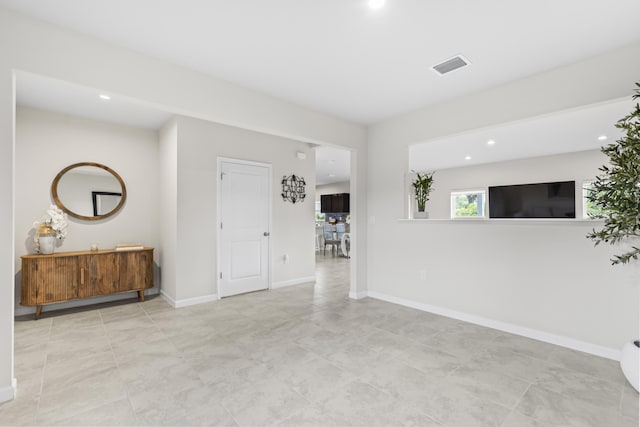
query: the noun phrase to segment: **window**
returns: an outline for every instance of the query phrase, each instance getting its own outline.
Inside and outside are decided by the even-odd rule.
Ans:
[[[471,217],[480,218],[485,217],[485,208],[486,192],[483,190],[471,190],[467,191],[451,192],[451,218],[466,218]]]
[[[583,212],[582,216],[586,219],[599,216],[603,214],[603,209],[598,205],[593,202],[589,201],[587,197],[592,190],[593,192],[593,181],[589,180],[583,182],[582,191],[582,202]]]

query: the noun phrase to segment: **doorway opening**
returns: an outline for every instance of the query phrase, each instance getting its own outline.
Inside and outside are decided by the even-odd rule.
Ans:
[[[351,214],[355,195],[351,193],[351,160],[352,154],[350,150],[327,146],[320,146],[315,148],[316,154],[315,223],[316,283],[324,291],[338,293],[342,295],[349,294],[351,282],[351,229],[355,218]]]

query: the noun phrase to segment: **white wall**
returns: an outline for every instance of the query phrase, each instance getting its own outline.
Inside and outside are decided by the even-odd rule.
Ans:
[[[68,217],[68,235],[58,250],[64,251],[89,250],[92,243],[103,249],[114,248],[117,243],[140,243],[155,248],[154,259],[158,263],[160,238],[159,227],[160,222],[159,203],[160,189],[157,183],[159,178],[158,157],[158,137],[155,131],[112,124],[33,109],[18,108],[16,118],[16,173],[15,270],[20,278],[20,256],[32,252],[33,222],[39,219],[53,201],[51,195],[51,183],[60,170],[71,164],[85,161],[100,163],[110,167],[121,176],[127,188],[127,201],[119,213],[107,219],[98,221],[87,221]],[[72,305],[97,303],[97,298],[71,304],[65,303],[46,306],[44,311],[59,309]],[[36,308],[16,306],[16,314],[34,312]],[[99,299],[102,301],[117,298],[112,296]],[[16,292],[17,304],[20,295]]]
[[[368,185],[369,243],[368,262],[369,292],[377,296],[436,310],[555,341],[565,345],[613,357],[624,342],[638,336],[638,269],[630,267],[611,267],[608,259],[614,249],[603,245],[594,250],[593,244],[584,237],[592,228],[590,223],[514,222],[398,221],[406,215],[405,176],[408,172],[408,148],[410,144],[579,106],[630,96],[640,72],[640,45],[634,45],[608,54],[481,92],[431,108],[417,111],[373,126],[369,129]],[[427,280],[421,280],[423,270]]]
[[[305,143],[185,117],[178,117],[178,261],[178,269],[176,301],[207,297],[215,293],[218,274],[216,246],[217,232],[217,158],[222,157],[270,163],[272,167],[272,229],[271,236],[272,258],[272,281],[274,287],[311,280],[315,277],[314,225],[315,152]],[[303,177],[307,183],[307,198],[304,202],[294,204],[283,201],[280,195],[282,176],[293,174]],[[301,160],[295,156],[298,151],[307,152],[307,159]],[[290,261],[285,264],[283,258],[286,253]]]
[[[431,219],[450,219],[450,194],[454,191],[476,189],[488,191],[488,186],[522,184],[561,181],[576,181],[576,218],[582,218],[582,183],[586,180],[593,180],[598,172],[598,168],[606,162],[607,158],[599,149],[579,152],[517,160],[492,163],[473,166],[438,170],[434,176],[434,188],[427,203],[427,210]],[[411,186],[407,185],[410,194]]]
[[[178,177],[178,148],[177,144],[178,138],[177,119],[172,117],[159,131],[159,164],[160,174],[159,185],[162,190],[160,195],[161,227],[161,251],[159,259],[159,263],[162,268],[162,293],[171,300],[176,300],[177,284],[176,280],[177,274],[177,266],[175,262],[177,255],[177,225],[178,197],[177,193]]]
[[[0,196],[0,234],[6,238],[0,241],[0,282],[5,285],[0,287],[0,402],[12,399],[15,395],[16,389],[16,382],[13,376],[13,355],[14,349],[13,334],[14,326],[13,322],[14,312],[14,279],[14,178],[14,134],[15,104],[15,80],[11,69],[4,64],[0,68],[0,142]],[[0,40],[8,35],[3,33]]]
[[[168,111],[302,141],[353,148],[352,164],[358,165],[358,169],[354,169],[360,194],[358,198],[358,215],[362,216],[360,223],[364,225],[366,217],[366,130],[361,126],[298,106],[274,97],[239,87],[227,82],[85,36],[0,8],[0,148],[0,170],[3,174],[0,183],[0,230],[6,236],[13,236],[14,108],[14,69],[42,75],[132,98]],[[0,401],[10,399],[13,394],[13,313],[14,287],[0,287]],[[366,250],[364,233],[353,232],[353,263],[356,267],[358,282],[352,280],[352,287],[366,288]],[[0,279],[12,283],[14,274],[14,245],[12,239],[0,240]],[[170,253],[162,255],[163,263],[176,264]]]

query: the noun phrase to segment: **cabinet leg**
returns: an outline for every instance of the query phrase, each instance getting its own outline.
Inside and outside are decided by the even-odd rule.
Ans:
[[[136,291],[138,292],[139,300],[140,302],[144,302],[145,298],[144,300],[144,290],[138,290],[140,291]]]
[[[42,305],[36,305],[35,321],[36,319],[37,321],[40,317],[42,310]]]

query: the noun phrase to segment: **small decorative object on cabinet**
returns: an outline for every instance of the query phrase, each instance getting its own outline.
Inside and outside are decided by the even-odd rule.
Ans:
[[[66,214],[59,208],[55,205],[51,205],[42,217],[33,223],[35,230],[33,237],[36,252],[44,254],[50,254],[55,251],[56,243],[56,239],[63,241],[66,237],[68,224]]]
[[[145,248],[138,250],[121,251],[111,250],[64,252],[48,255],[22,255],[21,306],[36,306],[35,318],[39,319],[43,305],[57,303],[75,299],[99,296],[122,292],[137,291],[140,300],[144,302],[144,290],[153,287],[153,248]]]
[[[54,253],[56,240],[55,232],[51,226],[42,224],[38,228],[37,234],[38,238],[39,253],[44,254],[50,254]]]

